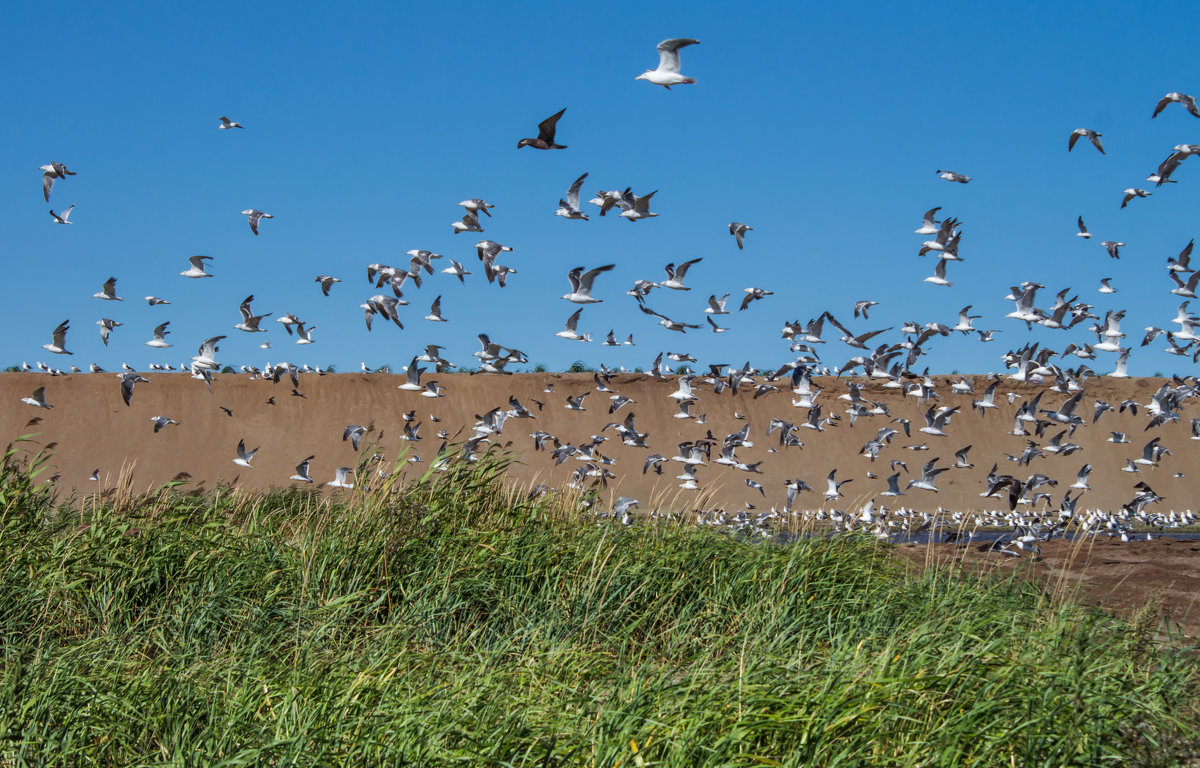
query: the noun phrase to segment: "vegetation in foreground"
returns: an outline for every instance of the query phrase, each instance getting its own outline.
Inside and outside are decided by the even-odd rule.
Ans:
[[[719,765],[1185,765],[1196,745],[1198,689],[1192,650],[1158,641],[1153,627],[1125,623],[1041,596],[1031,585],[936,572],[906,575],[872,539],[814,539],[779,547],[676,524],[599,524],[565,499],[528,502],[503,486],[503,458],[455,465],[399,490],[389,485],[327,498],[312,492],[186,494],[170,486],[147,498],[91,499],[69,511],[56,507],[33,467],[18,466],[10,451],[0,478],[0,765],[373,765],[696,766]]]

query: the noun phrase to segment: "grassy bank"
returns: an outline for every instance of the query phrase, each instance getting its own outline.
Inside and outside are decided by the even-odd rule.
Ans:
[[[1154,628],[1121,623],[1074,606],[1054,604],[1026,584],[989,582],[935,572],[905,576],[882,546],[867,540],[813,540],[777,547],[680,525],[602,525],[558,499],[529,502],[504,490],[501,463],[492,461],[439,473],[400,492],[387,486],[326,499],[308,492],[256,494],[218,490],[192,496],[170,488],[148,498],[89,501],[68,512],[56,507],[26,469],[7,463],[0,478],[0,765],[673,765],[1174,765],[1195,747],[1197,679],[1192,655],[1155,640]]]

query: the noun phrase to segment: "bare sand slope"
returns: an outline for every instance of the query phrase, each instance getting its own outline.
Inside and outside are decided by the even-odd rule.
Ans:
[[[1080,507],[1114,509],[1133,498],[1133,484],[1143,479],[1165,498],[1158,510],[1195,508],[1200,500],[1200,470],[1190,433],[1190,418],[1200,416],[1200,405],[1188,400],[1180,422],[1145,431],[1147,412],[1107,413],[1091,425],[1094,401],[1148,403],[1162,379],[1090,379],[1079,413],[1089,422],[1068,439],[1083,448],[1071,456],[1048,455],[1023,468],[1004,456],[1021,454],[1029,438],[1010,435],[1018,406],[1043,388],[1004,381],[996,397],[997,409],[983,415],[971,408],[972,395],[953,395],[948,378],[938,377],[939,404],[960,407],[943,437],[919,433],[928,405],[868,381],[863,396],[886,405],[892,415],[861,418],[852,427],[848,416],[820,431],[798,429],[804,447],[784,448],[764,431],[773,416],[802,424],[808,411],[794,407],[788,388],[756,398],[752,389],[717,395],[704,385],[692,411],[707,421],[674,418],[676,380],[658,381],[641,374],[614,375],[610,388],[637,401],[609,416],[609,394],[596,392],[592,374],[437,375],[447,396],[435,400],[396,388],[402,377],[379,374],[302,375],[297,397],[286,378],[277,385],[243,375],[218,375],[211,391],[185,374],[146,374],[151,383],[137,385],[131,406],[123,404],[114,374],[49,375],[16,373],[0,375],[0,440],[35,433],[23,451],[53,444],[52,469],[64,491],[94,492],[88,476],[99,467],[102,487],[114,483],[123,468],[132,468],[133,490],[151,489],[183,471],[207,485],[230,483],[256,488],[286,486],[297,462],[313,454],[312,474],[319,483],[332,479],[336,467],[355,465],[359,455],[341,437],[347,424],[373,427],[361,449],[380,452],[391,462],[405,446],[429,464],[441,444],[437,430],[469,437],[475,417],[516,397],[538,416],[536,420],[509,419],[499,440],[521,454],[514,479],[561,487],[582,463],[572,459],[555,468],[547,453],[534,453],[529,433],[541,429],[577,446],[632,411],[652,450],[623,446],[611,428],[599,452],[615,460],[609,492],[648,501],[670,499],[678,506],[695,504],[699,493],[712,493],[712,502],[735,508],[748,501],[762,508],[783,505],[786,479],[802,478],[818,492],[801,495],[797,507],[848,507],[872,497],[891,506],[962,511],[1006,507],[1004,501],[979,498],[988,469],[995,463],[1003,471],[1023,478],[1037,471],[1056,479],[1055,506],[1086,462],[1095,468]],[[740,462],[761,462],[761,476],[710,463],[696,473],[703,492],[679,490],[680,463],[667,461],[662,475],[641,473],[644,459],[652,451],[672,458],[680,442],[704,438],[710,432],[719,440],[749,423],[753,446],[736,451]],[[940,467],[954,463],[954,451],[971,444],[972,469],[952,469],[938,476],[939,493],[913,489],[898,498],[881,497],[892,459],[902,460],[901,489],[935,456]],[[911,438],[898,434],[873,463],[859,454],[863,445],[895,417],[911,420]],[[1121,471],[1155,435],[1172,452],[1156,467],[1142,467],[1141,475]],[[845,413],[846,380],[824,379],[824,413]],[[842,489],[846,497],[831,504],[824,501],[825,478],[832,469],[853,481]],[[238,440],[261,449],[250,470],[232,464]],[[403,414],[415,409],[422,439],[414,444],[402,441]],[[18,401],[42,385],[52,409],[36,409]],[[566,397],[590,391],[582,412],[565,409]],[[151,416],[164,415],[181,422],[154,434]],[[1041,407],[1055,409],[1067,397],[1047,391]],[[1113,430],[1128,433],[1131,444],[1106,442]],[[1060,428],[1055,425],[1034,441],[1043,446]],[[765,496],[745,484],[747,477],[764,484]],[[977,398],[987,382],[976,381]],[[905,450],[923,443],[929,450]]]

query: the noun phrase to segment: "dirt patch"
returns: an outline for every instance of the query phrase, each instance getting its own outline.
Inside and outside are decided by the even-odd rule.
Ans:
[[[977,544],[904,544],[896,547],[896,553],[915,567],[964,567],[977,573],[1018,573],[1036,579],[1052,591],[1126,618],[1144,617],[1145,611],[1152,611],[1167,626],[1192,638],[1200,638],[1200,541],[1160,538],[1149,541],[1122,542],[1113,538],[1099,537],[1083,541],[1056,540],[1041,543],[1042,555],[1038,558],[1028,556],[1014,557],[992,552],[980,552]]]

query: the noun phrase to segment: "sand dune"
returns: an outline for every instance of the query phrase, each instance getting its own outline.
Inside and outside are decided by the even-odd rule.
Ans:
[[[184,471],[206,486],[224,482],[255,488],[286,486],[297,462],[313,454],[312,475],[319,483],[332,479],[335,467],[354,465],[360,457],[341,436],[348,423],[372,427],[361,448],[382,453],[390,463],[405,447],[428,463],[439,449],[438,428],[464,437],[477,416],[516,397],[538,416],[536,420],[509,419],[498,441],[520,454],[513,479],[562,487],[582,462],[571,459],[556,468],[547,453],[533,452],[530,432],[541,429],[577,446],[632,411],[652,450],[623,446],[612,429],[599,451],[615,461],[608,493],[668,501],[679,507],[696,504],[698,492],[678,489],[680,463],[667,461],[662,476],[641,473],[644,458],[652,451],[671,458],[680,442],[704,438],[709,431],[719,440],[749,423],[753,447],[737,450],[739,461],[761,462],[761,476],[714,464],[700,468],[696,478],[714,503],[736,508],[749,501],[761,508],[784,505],[785,479],[802,478],[818,492],[801,495],[797,507],[847,508],[873,497],[892,506],[963,511],[1002,508],[1004,501],[979,498],[990,466],[1023,478],[1037,471],[1059,481],[1050,489],[1056,506],[1084,463],[1095,468],[1080,507],[1114,509],[1133,498],[1135,482],[1144,480],[1167,499],[1156,508],[1181,510],[1195,506],[1200,479],[1190,436],[1190,419],[1200,414],[1195,402],[1186,402],[1181,421],[1146,431],[1147,411],[1105,414],[1096,425],[1091,422],[1094,401],[1148,403],[1163,379],[1089,379],[1079,413],[1088,421],[1069,439],[1082,447],[1071,456],[1049,455],[1023,467],[1005,459],[1020,454],[1030,438],[1043,446],[1061,427],[1051,426],[1040,439],[1009,435],[1019,404],[1043,388],[1003,381],[995,399],[1000,408],[983,415],[971,408],[972,395],[953,395],[948,377],[938,378],[939,404],[960,407],[942,438],[918,432],[928,405],[867,381],[863,397],[887,405],[892,415],[860,418],[853,427],[845,413],[846,380],[821,379],[823,410],[844,415],[824,431],[796,430],[804,446],[783,448],[764,431],[773,416],[801,424],[807,410],[794,407],[788,388],[756,398],[752,390],[716,395],[705,385],[692,412],[708,422],[675,418],[674,377],[662,382],[641,374],[614,375],[610,388],[637,401],[609,416],[609,395],[595,391],[592,374],[443,375],[435,377],[448,388],[444,398],[432,399],[395,388],[402,378],[383,374],[302,375],[297,397],[286,378],[277,385],[243,375],[219,375],[210,391],[185,374],[146,374],[152,383],[137,385],[131,406],[122,403],[118,379],[110,373],[56,377],[27,372],[0,375],[0,397],[8,404],[0,414],[0,439],[35,434],[22,450],[53,446],[50,467],[63,491],[93,492],[97,486],[86,478],[99,467],[102,487],[112,485],[123,470],[131,473],[133,490],[148,490]],[[938,477],[939,493],[913,489],[896,498],[880,497],[893,458],[907,462],[908,473],[901,469],[901,489],[934,456],[940,467],[954,463],[954,452],[969,444],[973,468],[948,470]],[[897,435],[874,463],[859,454],[863,444],[897,417],[911,420],[912,436]],[[1156,434],[1172,453],[1138,475],[1121,471]],[[823,500],[826,475],[836,467],[839,479],[852,478],[835,504]],[[238,440],[261,449],[249,470],[232,464]],[[422,441],[401,441],[404,413],[415,410]],[[18,399],[45,385],[49,411],[21,404]],[[584,412],[566,410],[566,397],[588,391]],[[155,435],[150,418],[159,414],[180,421]],[[1041,407],[1054,409],[1067,397],[1047,391]],[[1113,430],[1128,433],[1131,444],[1106,443]],[[747,477],[764,484],[765,496],[745,484]],[[975,388],[980,394],[987,383],[979,377]],[[924,443],[929,450],[905,450]]]

